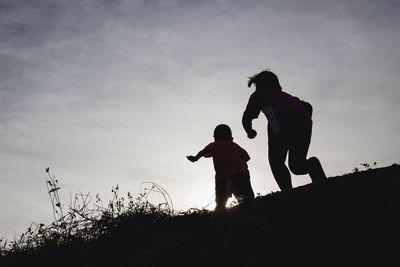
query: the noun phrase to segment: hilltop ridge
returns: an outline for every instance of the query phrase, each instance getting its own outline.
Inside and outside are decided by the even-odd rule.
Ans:
[[[399,238],[399,219],[397,215],[400,202],[400,166],[395,164],[391,166],[367,170],[329,178],[324,184],[309,184],[298,187],[286,192],[278,192],[258,197],[253,200],[231,208],[224,215],[204,210],[192,210],[179,215],[168,217],[137,216],[129,217],[117,224],[104,235],[87,243],[74,243],[43,247],[34,252],[26,253],[0,258],[0,266],[21,266],[29,261],[30,265],[87,266],[253,266],[258,265],[267,266],[359,266],[364,264],[397,265],[400,261],[397,255]]]

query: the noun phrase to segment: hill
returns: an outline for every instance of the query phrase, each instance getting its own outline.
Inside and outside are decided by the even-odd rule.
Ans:
[[[130,214],[122,217],[108,228],[106,232],[95,239],[87,242],[79,241],[57,244],[49,242],[34,250],[13,253],[0,257],[0,266],[23,266],[27,264],[37,266],[258,266],[360,266],[365,264],[383,266],[400,266],[398,251],[399,247],[400,165],[388,166],[329,178],[325,184],[310,184],[298,187],[286,192],[278,192],[258,197],[251,201],[231,208],[223,215],[204,210],[193,210],[177,215],[169,215],[162,212],[155,214]]]

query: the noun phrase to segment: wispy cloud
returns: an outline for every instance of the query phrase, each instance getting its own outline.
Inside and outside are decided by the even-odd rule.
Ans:
[[[64,185],[66,201],[70,190],[106,192],[116,183],[134,192],[142,181],[151,180],[165,186],[179,207],[206,205],[213,194],[213,171],[211,162],[205,160],[193,166],[184,157],[212,141],[212,129],[219,123],[227,123],[232,127],[236,141],[248,149],[252,157],[250,164],[254,191],[264,193],[278,189],[267,165],[266,152],[265,119],[260,117],[254,124],[261,135],[254,141],[247,140],[240,124],[240,118],[250,92],[246,86],[246,77],[267,67],[278,73],[285,90],[311,102],[315,107],[314,134],[310,152],[321,157],[329,176],[339,174],[349,170],[361,161],[375,161],[384,164],[398,160],[399,153],[392,149],[399,146],[399,77],[397,73],[400,57],[398,53],[400,21],[398,1],[325,1],[180,1],[52,1],[40,0],[36,1],[0,1],[0,163],[1,203],[9,203],[0,235],[9,235],[26,227],[31,220],[51,220],[50,207],[46,213],[47,200],[43,176],[45,167],[52,166]],[[308,177],[295,177],[294,185],[309,182]],[[13,216],[19,217],[11,225]],[[29,212],[21,217],[21,211]]]

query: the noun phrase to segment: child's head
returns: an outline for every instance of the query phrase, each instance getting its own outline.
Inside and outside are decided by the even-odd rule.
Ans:
[[[254,83],[256,87],[256,89],[273,89],[282,90],[278,79],[276,75],[268,69],[266,70],[261,72],[252,76],[253,77],[249,77],[248,83],[248,87],[250,87]]]
[[[232,134],[231,130],[229,126],[224,124],[221,124],[217,126],[214,131],[214,137],[215,141],[224,141],[233,140]]]

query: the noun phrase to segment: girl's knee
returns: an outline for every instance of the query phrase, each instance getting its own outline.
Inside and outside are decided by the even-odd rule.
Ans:
[[[308,172],[308,167],[307,160],[303,159],[305,160],[299,161],[289,161],[289,168],[292,173],[296,175],[300,175],[307,174]]]
[[[308,159],[309,163],[314,165],[315,164],[320,164],[319,159],[315,157],[312,157]]]

